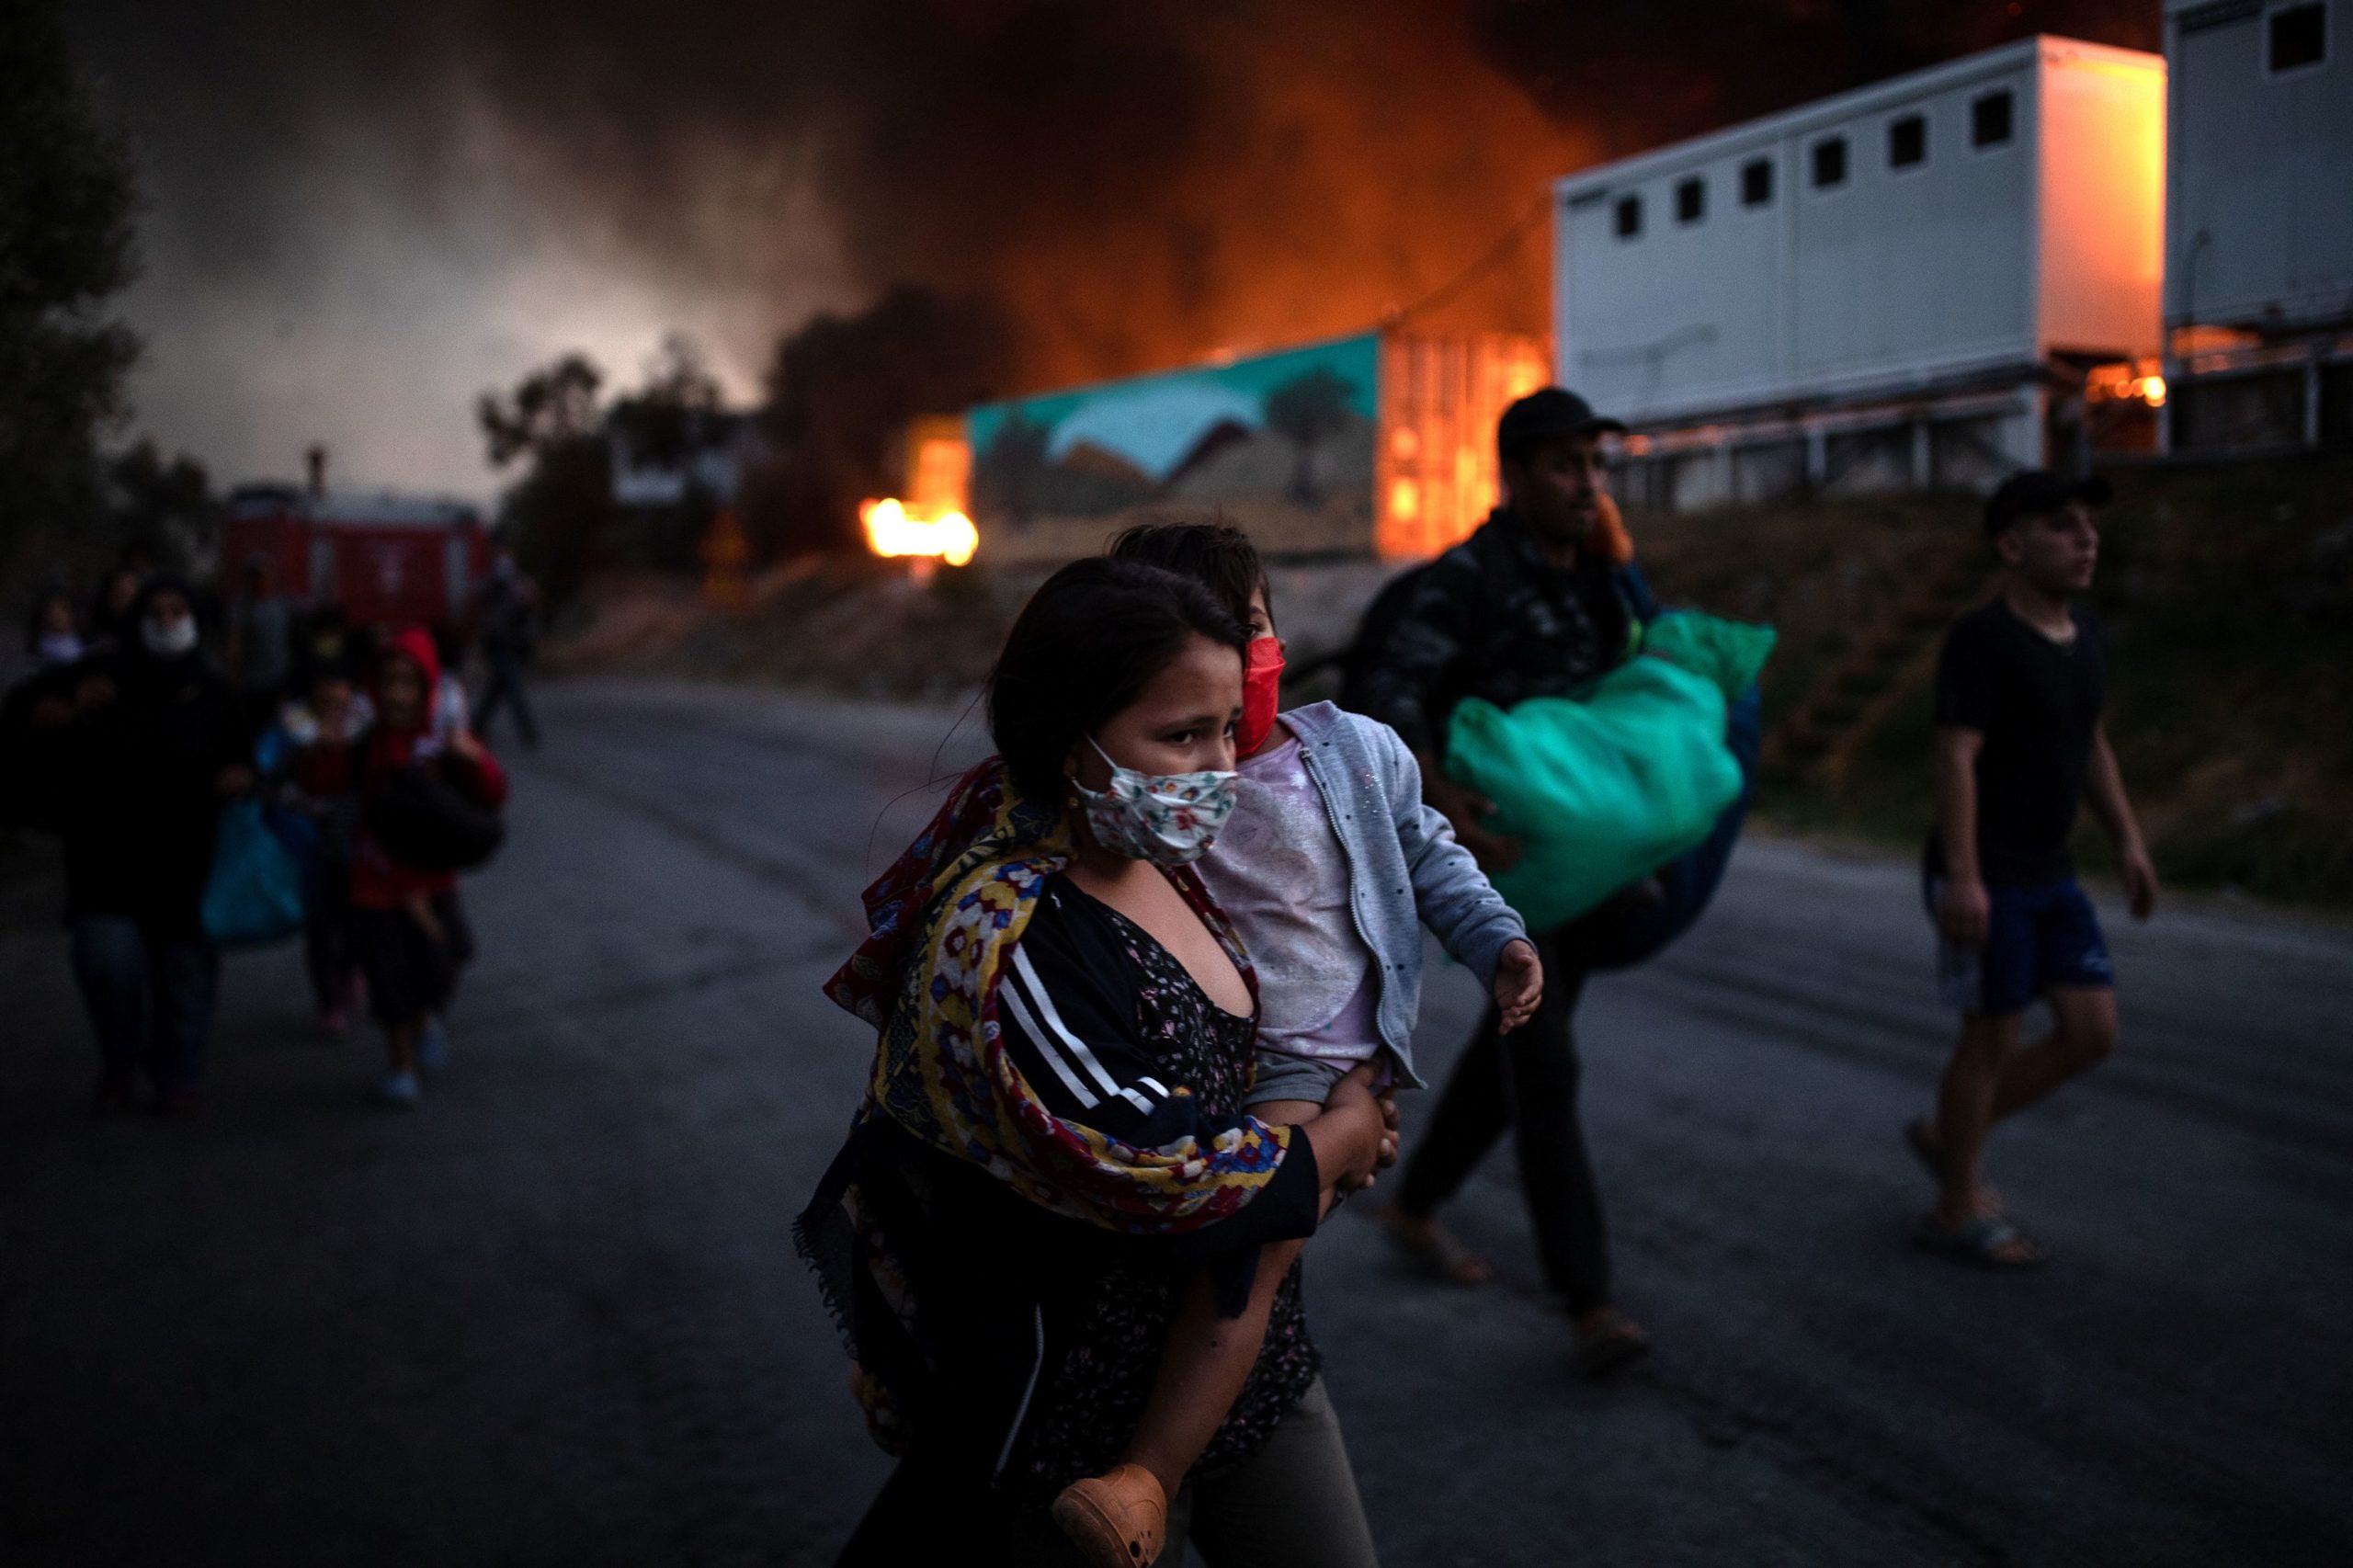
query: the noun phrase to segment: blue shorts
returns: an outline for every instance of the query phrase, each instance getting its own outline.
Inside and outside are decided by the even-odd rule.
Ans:
[[[2056,987],[2111,989],[2114,982],[2111,960],[2094,907],[2075,879],[2033,887],[1988,885],[1989,915],[1986,942],[1982,949],[1960,948],[1938,937],[1938,972],[1940,999],[1948,1006],[1982,1017],[2004,1017],[2024,1012],[2043,993]],[[1923,881],[1927,904],[1933,919],[1944,880],[1931,874]]]

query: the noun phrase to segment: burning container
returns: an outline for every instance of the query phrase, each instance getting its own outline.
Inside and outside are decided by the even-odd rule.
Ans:
[[[1494,333],[1441,336],[1379,332],[980,405],[963,415],[960,428],[922,421],[908,434],[909,516],[975,525],[979,557],[995,563],[1047,563],[1097,552],[1111,533],[1141,521],[1222,516],[1274,556],[1424,556],[1444,548],[1474,528],[1496,498],[1494,426],[1505,404],[1545,381],[1545,348],[1537,338]]]
[[[464,617],[472,593],[486,574],[490,545],[478,512],[462,504],[396,495],[357,496],[284,486],[254,486],[233,495],[222,528],[222,592],[232,599],[242,594],[244,569],[257,555],[274,563],[280,591],[301,602],[339,605],[355,624],[453,624]]]

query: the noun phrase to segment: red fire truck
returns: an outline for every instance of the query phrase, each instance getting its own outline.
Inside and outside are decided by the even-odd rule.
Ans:
[[[487,532],[477,510],[461,503],[398,495],[350,495],[284,486],[250,486],[233,494],[222,530],[220,566],[224,598],[241,596],[247,564],[258,557],[272,562],[280,591],[301,602],[339,605],[354,625],[422,623],[429,626],[456,624],[465,617],[472,596],[486,575],[491,559]]]

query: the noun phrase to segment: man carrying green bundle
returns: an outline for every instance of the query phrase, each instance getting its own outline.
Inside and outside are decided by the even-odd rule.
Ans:
[[[1418,756],[1426,797],[1491,873],[1506,872],[1522,858],[1522,842],[1497,830],[1488,801],[1448,779],[1445,753],[1453,710],[1472,697],[1508,710],[1527,699],[1577,695],[1632,657],[1658,610],[1607,493],[1602,437],[1625,428],[1564,389],[1546,388],[1517,401],[1501,416],[1497,438],[1506,501],[1469,540],[1445,553],[1370,612],[1359,667],[1352,671],[1348,704],[1394,727]],[[1505,1035],[1492,1008],[1457,1064],[1385,1219],[1390,1233],[1419,1260],[1459,1284],[1483,1281],[1487,1267],[1438,1229],[1434,1216],[1510,1126],[1548,1284],[1563,1296],[1574,1329],[1578,1366],[1587,1376],[1604,1376],[1645,1354],[1649,1336],[1618,1309],[1611,1295],[1605,1224],[1579,1122],[1573,1013],[1584,981],[1603,948],[1630,919],[1656,912],[1658,886],[1646,879],[1589,914],[1535,937],[1548,976],[1543,1001],[1529,1023]]]

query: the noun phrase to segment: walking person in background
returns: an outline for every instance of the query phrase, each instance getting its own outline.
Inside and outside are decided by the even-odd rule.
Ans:
[[[2119,1038],[2111,961],[2096,913],[2076,880],[2068,843],[2081,800],[2116,846],[2129,904],[2136,920],[2152,914],[2159,887],[2102,723],[2108,651],[2099,621],[2078,600],[2096,573],[2099,538],[2092,509],[2109,499],[2107,482],[2029,472],[2012,476],[1989,498],[1984,523],[2002,568],[2000,592],[1954,623],[1940,652],[1935,696],[1937,817],[1925,856],[1925,893],[1938,932],[1942,999],[1961,1013],[1961,1039],[1940,1083],[1935,1116],[1911,1123],[1905,1137],[1939,1182],[1939,1203],[1916,1231],[1921,1245],[1958,1260],[1993,1268],[2029,1268],[2046,1260],[2043,1250],[2007,1218],[1981,1178],[1984,1149],[1993,1124],[2044,1097],[2110,1054]],[[2051,1007],[2052,1032],[2021,1051],[2023,1014],[2040,997]]]
[[[128,649],[139,640],[134,608],[147,580],[146,574],[127,559],[106,574],[92,602],[85,628],[85,640],[91,652],[114,652]]]
[[[347,1028],[358,994],[358,971],[351,938],[351,859],[358,825],[358,784],[370,716],[347,670],[336,665],[319,665],[312,675],[309,703],[288,711],[288,731],[294,746],[283,769],[297,805],[316,825],[317,840],[305,902],[305,957],[321,1028],[338,1036]]]
[[[433,697],[433,727],[436,737],[445,742],[459,732],[474,729],[461,674],[467,650],[460,629],[446,624],[436,628],[431,635],[441,665]]]
[[[36,602],[28,631],[27,653],[40,670],[56,669],[80,663],[86,651],[72,600],[63,593],[52,592],[41,596]]]
[[[272,720],[293,671],[295,650],[294,607],[277,588],[275,564],[268,556],[257,552],[248,560],[244,573],[242,595],[230,608],[226,654],[227,671],[248,711],[249,721],[257,730]]]
[[[445,1016],[459,976],[475,950],[453,871],[420,866],[386,843],[369,812],[404,784],[404,771],[426,767],[470,805],[494,810],[506,801],[506,778],[492,755],[463,727],[444,734],[436,724],[440,661],[431,635],[418,627],[394,633],[381,655],[376,681],[375,727],[361,745],[358,787],[361,817],[352,854],[350,891],[352,941],[365,980],[370,1012],[386,1031],[387,1066],[374,1091],[378,1102],[392,1108],[414,1108],[421,1098],[423,1075],[447,1067],[449,1049]]]
[[[1444,766],[1449,722],[1457,703],[1475,695],[1506,708],[1529,698],[1571,696],[1629,658],[1656,608],[1607,497],[1602,436],[1624,429],[1563,388],[1546,388],[1516,401],[1500,417],[1497,437],[1505,501],[1476,532],[1424,570],[1365,664],[1361,710],[1398,731],[1418,760],[1424,794],[1484,868],[1499,871],[1518,862],[1520,843],[1491,831],[1488,802],[1449,780]],[[1488,1267],[1439,1228],[1435,1215],[1509,1128],[1549,1288],[1561,1295],[1572,1322],[1577,1368],[1586,1377],[1603,1377],[1648,1352],[1649,1336],[1614,1304],[1603,1210],[1580,1126],[1574,1012],[1597,943],[1646,892],[1638,887],[1561,928],[1533,934],[1544,978],[1542,999],[1529,1022],[1509,1030],[1493,1005],[1451,1074],[1384,1219],[1392,1239],[1434,1274],[1461,1284],[1484,1281]]]
[[[512,705],[517,732],[527,748],[536,749],[540,735],[529,705],[524,673],[532,653],[538,591],[529,578],[522,574],[511,550],[500,550],[479,605],[478,637],[489,673],[472,712],[472,728],[478,734],[488,735],[490,723],[502,704]]]
[[[211,1021],[220,957],[202,928],[201,905],[222,802],[253,788],[251,734],[234,694],[199,649],[192,598],[185,585],[165,577],[146,587],[131,608],[134,642],[119,653],[82,665],[66,689],[34,711],[23,762],[36,821],[62,834],[74,970],[100,1048],[101,1071],[94,1102],[101,1112],[130,1108],[141,1073],[151,1081],[158,1108],[179,1114],[194,1109]]]
[[[301,618],[291,677],[294,691],[313,694],[320,673],[330,670],[349,674],[372,668],[373,639],[351,626],[343,607],[331,601],[314,605]],[[364,690],[355,689],[354,696],[362,722],[372,711],[370,699]]]
[[[37,714],[49,721],[72,712],[75,668],[89,652],[80,635],[71,598],[53,591],[36,598],[28,618],[25,651],[30,667],[0,698],[0,760],[22,756]],[[0,767],[0,835],[11,834],[18,826],[32,825],[39,813],[31,805],[35,781],[20,767]]]

